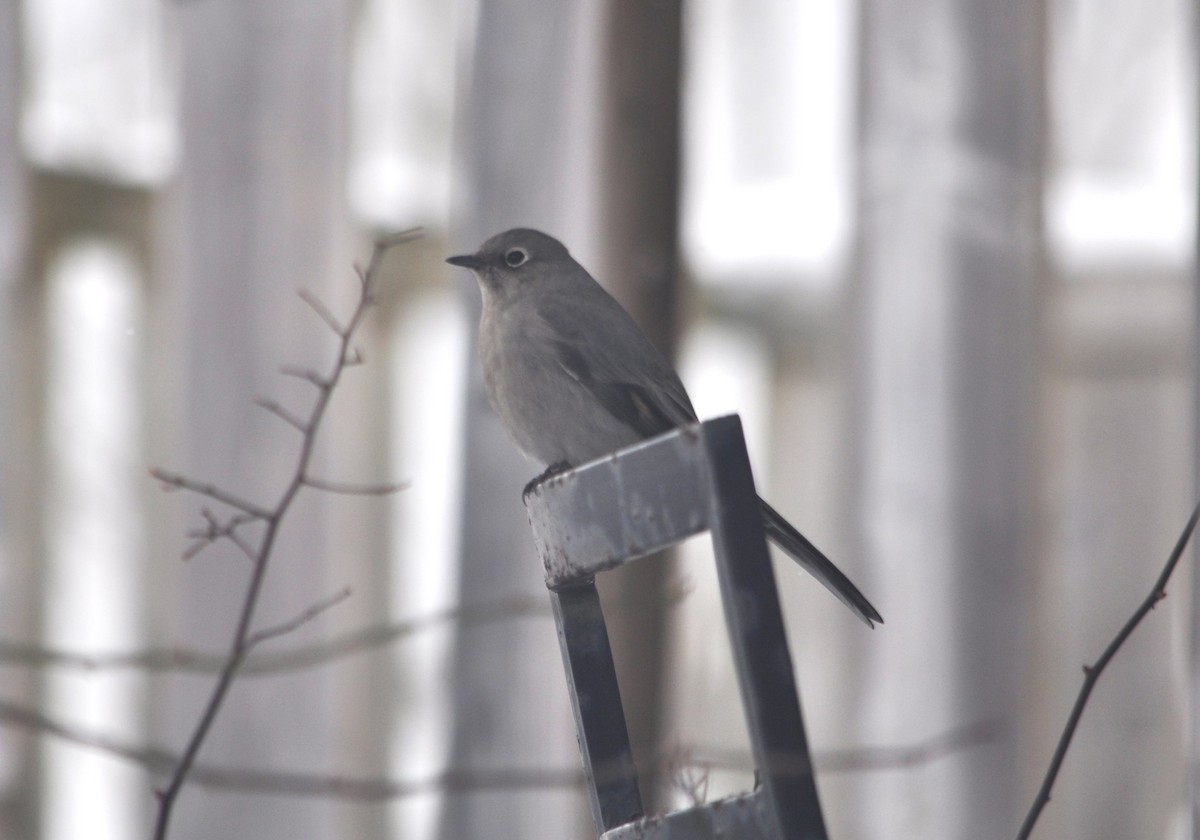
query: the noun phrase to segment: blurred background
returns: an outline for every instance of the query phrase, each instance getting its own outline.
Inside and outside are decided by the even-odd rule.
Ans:
[[[677,360],[701,417],[740,412],[761,490],[859,584],[887,621],[872,632],[783,557],[776,568],[831,837],[845,838],[1013,837],[1036,791],[1082,674],[1150,588],[1197,496],[1196,104],[1193,8],[1182,0],[673,0],[550,3],[533,0],[4,0],[0,19],[0,837],[21,840],[148,837],[167,756],[180,752],[216,677],[205,655],[227,651],[250,565],[227,541],[181,562],[206,501],[161,490],[146,471],[156,464],[273,505],[296,462],[299,435],[253,402],[267,397],[303,414],[315,395],[279,365],[328,365],[334,337],[295,294],[305,287],[347,315],[376,232],[422,225],[425,238],[393,251],[359,342],[367,363],[348,372],[319,440],[317,473],[344,482],[411,481],[395,498],[303,494],[287,520],[263,593],[258,625],[275,626],[348,586],[351,598],[258,651],[298,655],[236,682],[174,816],[173,838],[581,838],[593,836],[555,633],[519,493],[536,468],[516,455],[487,407],[473,345],[479,295],[469,274],[441,262],[509,226],[536,226],[560,237]],[[711,564],[699,539],[668,563],[642,564],[603,584],[645,796],[660,810],[752,787],[751,762]],[[1186,562],[1160,604],[1117,657],[1095,693],[1036,836],[1062,838],[1196,837],[1196,591]]]

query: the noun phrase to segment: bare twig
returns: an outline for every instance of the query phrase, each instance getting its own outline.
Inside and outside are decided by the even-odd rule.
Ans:
[[[385,624],[372,625],[338,635],[324,641],[283,651],[255,652],[246,657],[239,671],[241,677],[275,675],[333,663],[343,658],[415,637],[421,633],[451,625],[459,627],[481,626],[521,618],[551,618],[550,606],[543,596],[521,596],[483,605],[451,607]],[[220,673],[228,654],[182,648],[154,648],[135,651],[89,654],[50,648],[41,645],[0,640],[0,664],[8,666],[48,667],[97,672],[134,669],[155,672],[175,671],[200,674]],[[677,605],[678,599],[668,599],[666,606]]]
[[[155,476],[167,484],[203,493],[252,514],[260,515],[266,526],[257,547],[253,569],[243,600],[229,653],[197,723],[177,764],[159,798],[159,810],[154,835],[155,840],[165,840],[175,803],[236,675],[250,649],[251,630],[259,596],[282,520],[302,487],[312,458],[317,434],[332,394],[345,368],[351,341],[369,306],[379,267],[387,250],[394,244],[413,238],[417,232],[405,232],[376,242],[369,266],[363,277],[359,301],[346,325],[342,327],[323,304],[310,294],[302,292],[301,296],[337,334],[339,339],[335,360],[328,375],[323,379],[316,375],[306,378],[318,385],[318,396],[303,427],[302,441],[294,473],[273,510],[265,511],[209,485],[199,485],[179,476],[157,471]]]
[[[188,781],[208,788],[248,794],[282,795],[345,800],[378,801],[397,799],[434,792],[456,793],[475,790],[580,789],[586,782],[579,768],[539,768],[499,767],[484,769],[453,769],[421,779],[349,778],[338,775],[221,767],[194,762]],[[0,699],[0,725],[39,733],[125,759],[157,774],[166,775],[179,765],[180,757],[158,747],[136,745],[118,738],[92,732],[56,720],[39,711]],[[721,765],[692,758],[684,747],[649,758],[652,766],[695,768],[688,777],[696,782],[695,791],[702,799],[706,792],[700,787],[707,771]],[[754,766],[746,754],[746,762],[729,769],[750,770]],[[895,748],[867,749],[854,752],[884,754]],[[927,751],[918,764],[941,756]],[[819,768],[825,764],[826,754],[817,754],[816,763]],[[948,734],[932,740],[948,740],[952,735]],[[604,768],[594,768],[602,778]],[[908,749],[921,750],[919,744]],[[892,767],[886,761],[882,769]],[[860,770],[878,769],[864,766]]]
[[[1027,840],[1040,814],[1050,799],[1051,791],[1084,710],[1094,686],[1113,657],[1144,618],[1166,595],[1166,586],[1179,561],[1200,517],[1200,505],[1197,505],[1189,519],[1151,591],[1105,649],[1094,665],[1084,667],[1084,679],[1041,786],[1017,836],[1019,840]]]
[[[377,273],[383,258],[390,249],[397,245],[413,241],[424,235],[423,227],[416,227],[379,235],[376,239],[376,243],[368,268],[363,272],[359,265],[355,264],[356,273],[365,287],[373,285],[370,279]],[[368,293],[373,290],[367,288]]]
[[[463,608],[450,608],[388,624],[375,625],[342,634],[326,641],[285,651],[256,652],[246,657],[239,671],[241,677],[272,675],[325,665],[343,658],[413,637],[423,632],[452,624],[459,626],[479,626],[523,617],[550,618],[549,606],[544,598],[523,597],[493,604]],[[162,648],[111,654],[83,654],[46,648],[41,646],[0,641],[0,661],[7,665],[65,668],[99,672],[113,670],[138,669],[155,672],[176,671],[195,673],[219,673],[225,666],[227,654],[174,648]]]
[[[421,779],[397,780],[382,778],[357,778],[288,772],[277,772],[201,767],[194,780],[205,787],[232,790],[236,792],[360,801],[385,801],[435,793],[455,794],[476,791],[494,791],[583,789],[585,781],[582,771],[572,768],[506,768],[448,771]]]
[[[235,530],[230,530],[224,537],[234,544],[246,557],[252,561],[256,561],[256,556],[255,549],[247,542],[242,538],[239,532]]]
[[[823,751],[814,755],[810,764],[800,756],[793,758],[777,754],[772,756],[773,767],[790,771],[809,771],[814,769],[823,774],[887,771],[924,765],[965,750],[995,742],[1000,736],[1003,728],[1001,722],[984,720],[962,725],[912,743],[890,746],[873,746]],[[753,771],[756,762],[750,752],[697,746],[687,753],[688,762],[695,766],[713,770],[736,771]]]
[[[82,729],[53,719],[36,709],[26,707],[4,700],[0,700],[0,720],[5,726],[36,732],[125,759],[158,773],[166,773],[178,762],[176,757],[161,749],[134,745],[117,738],[86,731]]]
[[[210,508],[205,508],[200,511],[208,526],[203,529],[193,529],[186,534],[195,539],[204,539],[215,540],[225,536],[243,525],[258,521],[258,518],[247,514],[236,514],[232,516],[226,522],[222,522]]]
[[[308,432],[304,421],[292,414],[280,405],[277,401],[264,398],[257,398],[255,401],[256,404],[279,417],[287,423],[302,433]]]
[[[187,477],[158,468],[152,468],[149,473],[169,490],[183,489],[206,496],[224,504],[242,511],[255,518],[265,520],[270,518],[272,512],[212,484],[195,481]]]
[[[335,334],[344,338],[346,334],[346,328],[341,325],[325,304],[312,293],[306,289],[300,288],[298,292],[299,297],[312,308],[314,312],[318,315]]]
[[[999,720],[982,720],[956,727],[915,742],[893,746],[881,746],[839,749],[821,752],[815,759],[817,770],[825,774],[865,772],[897,769],[921,766],[965,750],[995,742],[1000,739],[1004,726]]]
[[[191,560],[207,547],[222,538],[228,539],[240,548],[250,559],[254,559],[254,550],[238,535],[237,530],[244,525],[258,521],[258,517],[247,514],[236,514],[224,523],[208,508],[204,508],[201,513],[207,524],[207,528],[190,530],[187,535],[195,541],[182,553],[182,560]]]
[[[692,806],[703,805],[707,800],[711,767],[700,764],[692,760],[690,755],[682,746],[666,752],[664,763],[667,778],[675,788],[682,792]]]
[[[290,633],[319,616],[322,613],[350,597],[351,593],[350,587],[346,587],[328,598],[309,607],[298,615],[287,621],[258,631],[250,635],[246,640],[245,646],[248,651],[265,641]]]
[[[343,776],[219,767],[193,762],[188,781],[212,789],[248,793],[368,801],[397,799],[436,792],[454,793],[476,790],[499,790],[581,788],[585,782],[579,769],[554,769],[498,768],[482,770],[451,770],[421,779],[403,781],[380,778],[348,778]],[[180,757],[158,747],[136,745],[118,738],[95,733],[52,719],[40,711],[0,700],[0,725],[36,732],[124,759],[159,775],[167,775],[181,761]]]
[[[411,485],[408,481],[394,483],[374,484],[359,484],[322,479],[307,474],[303,479],[305,485],[315,489],[338,494],[359,495],[373,495],[378,496],[394,494],[406,489]]]
[[[282,365],[279,369],[281,374],[291,377],[301,379],[308,382],[321,390],[326,390],[329,386],[328,381],[313,369],[309,368],[305,368],[293,365]]]

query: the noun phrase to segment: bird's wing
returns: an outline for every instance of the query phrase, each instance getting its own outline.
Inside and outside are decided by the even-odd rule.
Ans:
[[[669,363],[616,302],[609,298],[588,311],[589,318],[565,318],[553,313],[546,319],[556,327],[551,344],[558,364],[564,371],[593,395],[602,408],[644,437],[650,437],[696,421],[696,415],[681,381]],[[564,329],[563,324],[573,324],[574,328]]]
[[[647,375],[615,365],[608,358],[587,350],[595,346],[585,341],[564,338],[554,343],[558,363],[568,374],[592,393],[605,410],[647,438],[695,420],[695,415],[682,385],[664,360]],[[847,577],[816,547],[766,502],[759,498],[765,534],[822,583],[869,626],[884,621],[878,612]]]
[[[574,283],[566,295],[546,295],[538,303],[550,350],[560,368],[594,397],[601,408],[646,438],[695,421],[696,415],[681,381],[669,363],[617,302],[588,277],[586,283]],[[832,562],[766,502],[758,498],[765,533],[828,588],[869,625],[883,621],[878,612]]]
[[[694,420],[695,416],[685,392],[677,380],[639,376],[637,371],[623,371],[605,362],[603,358],[587,352],[588,348],[564,339],[554,344],[558,364],[573,379],[588,390],[606,411],[644,437],[657,435]]]

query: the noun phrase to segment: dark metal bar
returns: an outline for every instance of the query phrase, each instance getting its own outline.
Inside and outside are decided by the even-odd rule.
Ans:
[[[623,450],[619,453],[554,477],[535,487],[525,500],[537,550],[545,565],[547,586],[554,587],[585,578],[662,549],[707,529],[707,463],[698,437],[699,426],[692,426]]]
[[[607,632],[597,591],[592,579],[549,592],[555,616],[593,815],[600,833],[641,818],[644,813]]]
[[[672,840],[676,838],[777,838],[781,840],[827,840],[774,578],[740,420],[731,416],[684,428],[548,480],[530,492],[525,502],[554,608],[595,822],[600,833],[624,840]],[[592,576],[675,543],[706,529],[711,530],[725,613],[753,752],[763,786],[751,795],[645,820],[606,628]]]
[[[607,832],[602,840],[777,840],[785,840],[776,834],[766,812],[764,791],[758,790],[706,803],[705,805],[642,820]]]
[[[752,747],[768,807],[781,837],[790,840],[827,840],[776,587],[763,530],[754,483],[739,418],[726,417],[703,424],[701,432],[711,469],[711,528],[723,601]]]

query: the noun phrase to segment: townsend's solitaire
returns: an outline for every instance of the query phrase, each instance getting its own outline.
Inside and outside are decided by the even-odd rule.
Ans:
[[[475,254],[448,258],[448,263],[471,269],[482,292],[479,348],[489,400],[507,431],[525,454],[548,468],[543,476],[590,461],[698,419],[677,373],[621,306],[572,257],[560,241],[533,229],[512,229],[488,239]],[[760,498],[765,533],[871,626],[883,618],[841,571],[776,511]]]

